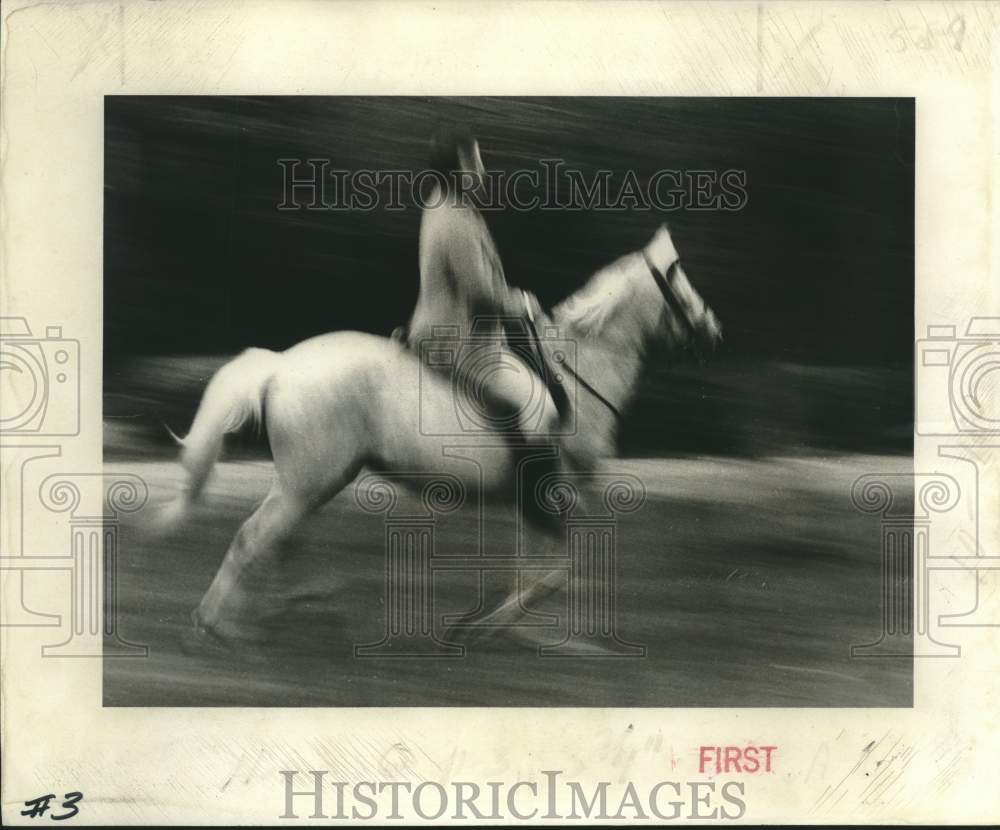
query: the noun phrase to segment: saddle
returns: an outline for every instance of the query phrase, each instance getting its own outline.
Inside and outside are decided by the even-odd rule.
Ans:
[[[567,390],[549,363],[536,328],[529,312],[520,317],[481,318],[474,323],[470,336],[475,339],[478,325],[483,329],[488,327],[495,333],[498,322],[504,333],[507,347],[519,357],[543,382],[552,399],[561,423],[565,423],[570,413],[571,403]],[[519,506],[523,516],[530,524],[547,531],[561,532],[560,518],[548,507],[541,504],[536,492],[538,483],[546,476],[561,470],[559,458],[553,457],[539,459],[525,466],[521,502]],[[394,328],[391,338],[410,350],[409,324]],[[507,438],[516,446],[522,449],[526,446],[524,435],[517,432]]]
[[[499,323],[504,332],[507,346],[525,362],[544,384],[551,398],[561,421],[566,420],[570,407],[570,399],[565,386],[552,368],[540,341],[536,326],[529,315],[525,313],[524,317],[503,317],[491,319],[483,318],[480,322],[487,324]],[[409,341],[409,324],[404,324],[393,328],[390,338],[407,348],[411,348]],[[471,335],[475,337],[475,324]]]

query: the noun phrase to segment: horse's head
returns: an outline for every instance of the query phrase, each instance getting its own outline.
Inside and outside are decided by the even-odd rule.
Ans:
[[[698,351],[713,351],[722,343],[722,327],[717,317],[690,283],[684,270],[667,225],[663,224],[657,230],[652,239],[643,250],[643,256],[650,278],[655,284],[662,298],[662,315],[652,335],[662,335],[673,345],[690,345]]]
[[[644,250],[623,257],[597,272],[584,287],[555,308],[552,313],[557,323],[568,325],[567,334],[600,344],[610,351],[634,350],[639,355],[656,341],[665,342],[673,350],[689,345],[699,351],[713,351],[722,340],[721,326],[715,315],[690,283],[682,266],[668,228],[662,224]]]
[[[589,401],[598,409],[583,409],[581,417],[590,417],[586,429],[577,430],[570,453],[577,459],[595,458],[612,451],[621,409],[632,396],[644,362],[656,341],[665,342],[672,351],[689,344],[695,349],[714,349],[721,340],[721,325],[688,280],[666,225],[660,227],[644,249],[624,256],[594,274],[585,286],[552,309],[552,320],[565,338],[576,342],[577,369],[570,372],[583,390],[577,400],[583,402]],[[593,413],[607,410],[603,421]]]

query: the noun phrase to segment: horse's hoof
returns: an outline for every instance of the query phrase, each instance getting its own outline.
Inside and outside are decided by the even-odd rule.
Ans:
[[[533,647],[551,644],[559,631],[554,624],[549,622],[548,616],[527,614],[521,609],[500,608],[483,617],[473,625],[454,625],[444,630],[442,641],[467,647],[481,645],[488,645],[492,648],[503,646],[518,646],[529,645]]]
[[[181,649],[187,656],[229,660],[237,659],[244,662],[257,663],[265,663],[265,658],[253,642],[248,639],[224,635],[216,628],[205,623],[196,608],[191,614],[192,625],[181,641]]]
[[[177,498],[159,505],[151,511],[146,522],[146,528],[151,536],[159,538],[173,536],[184,526],[185,521],[189,518],[190,502],[183,498]]]

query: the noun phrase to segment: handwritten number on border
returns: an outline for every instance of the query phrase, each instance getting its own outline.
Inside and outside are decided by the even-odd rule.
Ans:
[[[50,802],[56,798],[56,794],[48,794],[23,802],[28,809],[21,811],[21,815],[34,819],[44,816],[50,809]],[[78,813],[80,809],[75,805],[83,799],[83,794],[79,792],[64,793],[64,800],[61,804],[61,808],[67,812],[60,813],[50,813],[48,817],[54,821],[60,821],[72,818]]]

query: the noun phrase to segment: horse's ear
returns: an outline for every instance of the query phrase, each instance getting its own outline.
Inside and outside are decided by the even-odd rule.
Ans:
[[[666,222],[662,222],[658,227],[646,249],[651,260],[664,272],[679,256],[675,248],[669,228]]]

